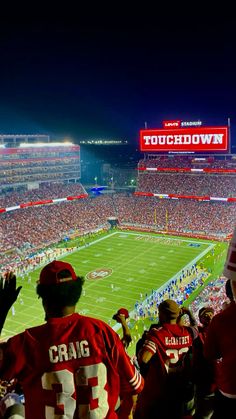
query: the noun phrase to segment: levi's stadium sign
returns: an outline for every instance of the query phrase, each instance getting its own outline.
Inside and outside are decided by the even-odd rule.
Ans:
[[[228,152],[228,129],[227,125],[222,127],[198,127],[190,128],[150,129],[140,130],[140,150],[146,152],[169,152],[173,151],[178,152]]]
[[[190,127],[197,127],[202,125],[202,121],[199,120],[195,121],[190,121],[172,120],[165,120],[161,123],[163,124],[163,128],[173,128]]]

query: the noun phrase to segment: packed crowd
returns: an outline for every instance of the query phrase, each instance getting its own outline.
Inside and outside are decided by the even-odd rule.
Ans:
[[[29,190],[20,191],[15,191],[8,193],[4,193],[0,194],[0,208],[5,208],[29,202],[43,200],[51,199],[62,198],[69,196],[84,194],[85,190],[83,186],[79,183],[72,183],[66,184],[58,182],[52,183],[45,182],[45,183],[40,184],[40,187],[35,189]]]
[[[76,201],[29,208],[2,214],[0,220],[2,239],[0,251],[12,249],[12,247],[22,249],[37,249],[54,244],[66,237],[76,230],[79,230],[81,234],[88,231],[96,228],[107,222],[107,218],[111,215],[111,207],[112,203],[109,198],[103,197],[102,201],[103,205],[96,206],[95,200],[87,199],[83,199]],[[114,211],[112,208],[112,215]]]
[[[0,214],[0,243],[1,265],[7,265],[23,258],[30,253],[55,244],[76,232],[81,235],[99,228],[109,228],[108,217],[116,217],[120,225],[133,227],[137,226],[153,228],[157,231],[164,231],[188,233],[197,233],[205,236],[210,235],[224,238],[232,232],[232,226],[236,217],[236,207],[234,203],[205,202],[178,200],[161,200],[154,197],[136,197],[132,195],[116,194],[112,196],[100,196],[96,198],[88,198],[48,205],[26,208]],[[76,194],[80,192],[75,185],[68,185],[67,193]],[[46,197],[62,196],[65,191],[54,191],[50,194],[47,189]],[[40,199],[42,195],[33,192],[29,199]]]
[[[158,230],[181,232],[196,232],[207,235],[210,233],[223,236],[232,233],[232,225],[234,225],[236,214],[236,207],[234,203],[208,202],[204,202],[182,200],[160,199],[153,197],[131,197],[116,195],[114,199],[119,216],[119,220],[122,224],[126,224],[148,226],[154,226]]]
[[[178,194],[202,196],[221,197],[236,197],[236,176],[234,175],[197,174],[169,173],[164,174],[155,172],[139,172],[137,190],[147,192],[169,194]]]
[[[162,155],[162,156],[153,155],[152,157],[150,154],[149,158],[141,159],[138,166],[139,168],[146,167],[152,168],[157,167],[168,168],[166,167],[179,168],[216,168],[229,169],[236,168],[236,160],[229,158],[227,160],[219,159],[214,158],[213,156],[209,157],[196,158],[192,156],[176,156],[178,155],[166,156]]]

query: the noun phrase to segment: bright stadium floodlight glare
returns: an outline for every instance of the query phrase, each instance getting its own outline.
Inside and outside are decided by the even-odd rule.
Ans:
[[[60,142],[48,143],[42,143],[42,142],[31,144],[33,143],[20,143],[19,147],[24,148],[31,148],[48,147],[64,147],[74,145],[72,142],[66,141],[68,142],[58,143]]]
[[[0,148],[5,148],[5,145],[4,144],[0,144]]]

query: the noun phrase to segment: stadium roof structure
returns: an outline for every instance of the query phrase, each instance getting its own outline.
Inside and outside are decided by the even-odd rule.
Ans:
[[[25,143],[32,142],[36,142],[41,141],[46,142],[50,142],[50,136],[45,134],[0,134],[0,144],[17,144],[21,142],[27,142]]]

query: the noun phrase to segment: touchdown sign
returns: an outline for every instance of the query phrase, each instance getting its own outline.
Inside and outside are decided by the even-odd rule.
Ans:
[[[172,152],[170,151],[180,152],[185,151],[190,152],[228,152],[228,126],[222,127],[203,127],[168,129],[148,129],[140,131],[140,151],[165,152]]]

